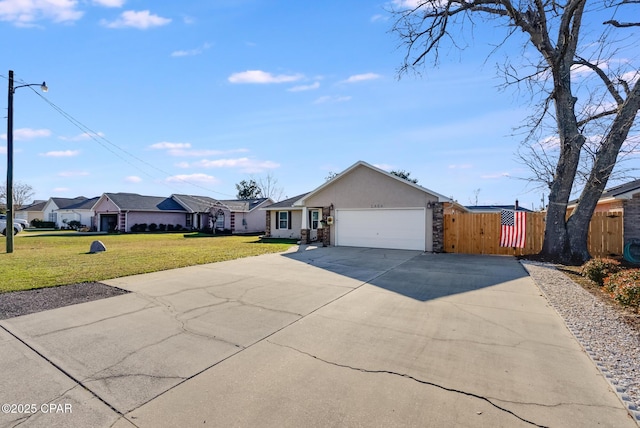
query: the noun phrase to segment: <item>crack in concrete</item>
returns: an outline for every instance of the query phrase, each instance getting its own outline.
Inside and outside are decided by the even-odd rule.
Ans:
[[[116,319],[120,317],[126,316],[154,308],[154,305],[148,304],[143,307],[139,309],[132,311],[126,312],[116,315],[99,319],[88,323],[66,327],[60,329],[54,330],[39,334],[35,334],[31,337],[41,337],[57,333],[66,331],[85,327],[100,323],[109,320]]]
[[[488,398],[477,394],[448,387],[420,379],[405,373],[400,373],[388,370],[377,370],[367,369],[359,367],[355,367],[323,359],[317,356],[287,345],[276,343],[267,339],[267,342],[277,346],[290,349],[301,354],[330,365],[369,374],[387,374],[409,379],[420,384],[431,386],[445,391],[463,395],[478,399],[482,401],[486,402],[498,410],[509,414],[523,422],[539,428],[550,428],[526,419],[518,415],[514,412],[497,404],[492,401],[493,398]],[[520,404],[528,404],[526,403],[517,403]]]

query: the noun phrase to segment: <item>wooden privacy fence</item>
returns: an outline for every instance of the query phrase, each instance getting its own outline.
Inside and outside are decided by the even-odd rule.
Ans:
[[[451,253],[482,254],[515,255],[524,255],[535,254],[541,251],[543,242],[545,227],[545,213],[540,212],[526,213],[526,240],[524,248],[499,247],[500,240],[501,218],[500,213],[470,213],[444,214],[444,251]],[[593,257],[602,257],[623,254],[623,215],[614,216],[609,213],[595,213],[591,220],[588,241],[588,248]]]

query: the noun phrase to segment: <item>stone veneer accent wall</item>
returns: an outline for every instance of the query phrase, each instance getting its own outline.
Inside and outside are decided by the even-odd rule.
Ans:
[[[271,237],[271,211],[266,211],[266,220],[265,237]]]
[[[624,232],[624,241],[625,245],[630,239],[640,239],[640,193],[633,195],[632,199],[625,201],[624,208],[623,228]]]
[[[330,244],[330,235],[331,227],[333,226],[327,225],[323,226],[322,239],[323,246],[329,246]],[[322,212],[322,218],[325,219],[330,216],[331,216],[331,211],[330,207],[323,207]],[[319,238],[320,240],[320,236],[319,234]]]
[[[433,210],[433,252],[438,253],[444,252],[444,208],[443,203],[434,203]]]

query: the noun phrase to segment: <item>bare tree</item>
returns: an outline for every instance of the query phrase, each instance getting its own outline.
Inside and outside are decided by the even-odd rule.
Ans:
[[[428,57],[438,64],[441,48],[465,48],[464,30],[482,25],[504,31],[504,40],[495,50],[516,38],[524,51],[517,57],[518,63],[505,62],[499,69],[505,79],[505,85],[523,85],[531,96],[532,114],[525,123],[525,140],[531,141],[547,139],[557,144],[557,152],[538,153],[546,169],[539,178],[548,180],[549,200],[544,241],[541,256],[558,262],[579,264],[590,258],[587,246],[588,227],[597,202],[612,173],[629,134],[633,136],[640,103],[640,74],[637,57],[628,56],[638,42],[638,33],[633,31],[635,23],[616,21],[616,13],[637,18],[639,1],[635,0],[569,0],[565,2],[549,0],[394,0],[397,7],[391,11],[396,19],[392,31],[398,35],[406,51],[400,74],[423,67]],[[579,170],[589,156],[590,167],[585,171],[584,186],[578,190],[580,202],[567,220],[566,209]],[[550,124],[554,128],[550,138],[546,133]]]
[[[270,172],[264,177],[262,177],[257,180],[257,183],[260,190],[261,195],[266,198],[270,198],[276,202],[280,201],[284,193],[284,188],[278,186],[278,181]]]
[[[14,210],[20,209],[23,206],[34,196],[35,192],[33,188],[29,185],[24,183],[18,182],[13,182],[13,200]],[[2,204],[6,204],[7,196],[7,189],[6,185],[0,185],[0,201]]]

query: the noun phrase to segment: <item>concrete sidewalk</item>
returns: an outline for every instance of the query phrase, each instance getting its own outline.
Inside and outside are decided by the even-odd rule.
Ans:
[[[131,294],[0,321],[0,402],[17,405],[0,415],[0,426],[63,426],[67,427],[260,426],[582,426],[637,427],[621,402],[516,260],[506,257],[424,254],[408,251],[303,247],[297,252],[257,257],[112,280],[108,284],[131,290]]]

